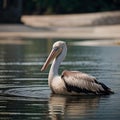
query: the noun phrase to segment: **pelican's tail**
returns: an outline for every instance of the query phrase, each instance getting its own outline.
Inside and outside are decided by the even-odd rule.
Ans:
[[[114,90],[113,92],[109,87],[109,90],[106,92],[109,94],[114,94]]]
[[[104,91],[101,91],[101,94],[107,95],[114,94],[114,92],[108,87],[104,84],[102,83],[98,83],[103,87]]]

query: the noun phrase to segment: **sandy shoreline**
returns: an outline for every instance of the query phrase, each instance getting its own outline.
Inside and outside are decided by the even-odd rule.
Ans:
[[[0,39],[11,38],[67,38],[71,39],[69,38],[94,39],[115,39],[120,40],[120,23],[119,25],[120,20],[116,19],[111,19],[112,20],[110,24],[110,20],[108,22],[105,18],[113,16],[112,18],[114,18],[114,16],[118,17],[120,16],[120,12],[118,11],[116,12],[110,12],[100,13],[82,14],[64,15],[55,15],[49,16],[51,15],[45,16],[24,16],[23,15],[22,20],[24,24],[1,24],[0,27]],[[96,19],[99,23],[100,20],[103,20],[104,18],[104,21],[98,24],[93,24],[95,21]],[[112,22],[116,22],[116,24],[111,24]]]

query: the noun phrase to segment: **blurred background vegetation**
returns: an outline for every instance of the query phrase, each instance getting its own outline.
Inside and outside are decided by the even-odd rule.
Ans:
[[[120,10],[120,0],[24,0],[23,3],[23,14],[64,14],[79,13],[83,13],[96,12],[107,11]]]
[[[40,15],[57,14],[66,14],[83,13],[100,12],[105,11],[109,11],[120,10],[120,0],[0,0],[0,22],[20,22],[20,19],[22,15],[34,15],[32,14]]]

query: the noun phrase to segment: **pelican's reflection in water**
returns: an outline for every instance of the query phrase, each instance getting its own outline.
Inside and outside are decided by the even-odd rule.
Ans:
[[[49,100],[49,115],[52,120],[67,119],[75,118],[79,118],[87,116],[93,113],[94,113],[94,112],[97,108],[99,103],[100,97],[96,96],[69,96],[53,95],[52,94]]]

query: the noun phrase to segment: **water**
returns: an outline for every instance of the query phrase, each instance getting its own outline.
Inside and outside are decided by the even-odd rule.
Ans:
[[[40,72],[40,69],[44,62],[55,40],[19,40],[19,42],[5,43],[0,44],[0,120],[60,120],[91,120],[89,119],[96,120],[102,120],[100,119],[109,120],[120,120],[120,46],[82,46],[78,43],[81,41],[71,40],[67,40],[68,48],[68,53],[65,60],[60,67],[60,73],[65,69],[74,70],[78,70],[90,74],[94,76],[102,82],[106,84],[115,91],[115,94],[108,96],[68,96],[52,95],[47,83],[47,77],[49,70],[47,70],[44,72]]]

